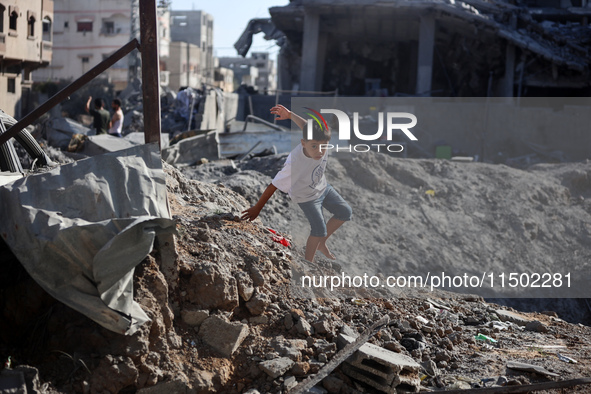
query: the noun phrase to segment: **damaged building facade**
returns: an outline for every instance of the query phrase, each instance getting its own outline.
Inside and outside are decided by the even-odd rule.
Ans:
[[[35,69],[49,65],[52,54],[52,40],[53,0],[0,0],[0,63],[2,71],[0,75],[0,107],[11,116],[21,116],[21,108],[28,106],[22,102],[27,100],[32,85],[31,72]]]
[[[54,44],[53,48],[54,56],[50,53],[48,57],[49,66],[34,73],[34,82],[57,82],[61,80],[74,80],[90,70],[127,43],[135,36],[139,36],[139,31],[136,27],[132,33],[132,20],[137,21],[137,5],[131,0],[100,0],[92,2],[81,0],[55,0],[55,21],[52,25]],[[167,86],[169,74],[165,67],[169,54],[170,37],[169,14],[167,7],[158,6],[158,36],[159,54],[161,61],[161,85]],[[130,62],[130,58],[139,56],[134,53],[122,59],[106,71],[104,75],[117,91],[123,90],[128,85]]]
[[[461,97],[584,96],[590,96],[589,73],[591,30],[588,24],[591,8],[586,0],[520,0],[516,1],[448,0],[443,1],[427,0],[416,1],[400,0],[383,1],[371,0],[356,1],[344,0],[293,0],[286,6],[269,8],[273,23],[287,38],[278,57],[280,88],[307,91],[338,91],[339,95],[354,96],[457,96]]]
[[[253,52],[249,58],[235,57],[219,57],[219,66],[233,70],[235,88],[243,83],[255,86],[260,93],[270,90],[272,91],[276,89],[276,70],[274,62],[269,56],[268,52]]]

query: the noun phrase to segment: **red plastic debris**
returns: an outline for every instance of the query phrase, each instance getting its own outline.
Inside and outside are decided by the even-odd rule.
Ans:
[[[268,231],[275,235],[272,236],[272,240],[283,245],[283,246],[290,247],[291,247],[291,245],[289,241],[284,237],[278,234],[277,233],[276,231],[270,228],[268,228]]]

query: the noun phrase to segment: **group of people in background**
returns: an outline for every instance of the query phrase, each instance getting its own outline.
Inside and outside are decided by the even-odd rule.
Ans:
[[[97,97],[94,101],[94,108],[89,107],[92,101],[92,96],[89,96],[85,107],[85,111],[94,117],[93,126],[96,131],[96,134],[107,134],[122,138],[122,130],[124,115],[121,109],[121,101],[116,98],[112,100],[111,105],[113,112],[112,116],[105,108],[105,103],[103,99]]]

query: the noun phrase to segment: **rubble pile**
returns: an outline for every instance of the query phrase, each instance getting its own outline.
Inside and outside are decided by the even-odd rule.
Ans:
[[[516,385],[589,377],[591,328],[563,321],[556,313],[524,313],[485,302],[480,297],[442,292],[408,292],[392,298],[374,290],[317,298],[294,285],[291,279],[308,272],[332,275],[340,269],[338,264],[321,259],[313,266],[304,265],[299,247],[289,248],[275,241],[265,225],[274,216],[293,210],[283,206],[282,197],[267,207],[262,221],[244,222],[237,217],[250,203],[229,188],[242,184],[248,195],[267,180],[265,175],[252,170],[260,165],[268,173],[282,161],[274,156],[250,161],[242,172],[235,168],[231,177],[241,177],[245,182],[208,183],[187,179],[179,170],[165,165],[171,210],[177,223],[176,256],[172,272],[163,270],[159,247],[135,269],[134,297],[151,319],[132,336],[116,335],[47,296],[31,280],[24,279],[3,291],[0,355],[11,355],[13,366],[28,364],[38,369],[37,392],[77,392],[200,393],[204,392],[251,393],[281,393],[294,388],[303,380],[318,373],[344,347],[374,322],[388,314],[390,322],[313,389],[317,392],[340,393],[393,392]],[[339,166],[334,159],[332,177],[336,182]],[[281,234],[293,242],[293,238],[273,223]],[[418,165],[438,165],[433,161],[417,161]]]
[[[589,244],[591,213],[591,186],[589,175],[591,168],[588,162],[556,164],[538,164],[525,170],[482,163],[461,163],[442,160],[405,160],[381,154],[366,153],[363,158],[347,155],[334,154],[327,168],[327,179],[352,206],[354,217],[329,241],[341,268],[351,275],[367,272],[381,272],[389,276],[407,272],[424,275],[431,267],[431,272],[469,266],[475,269],[507,271],[511,268],[517,271],[543,272],[558,264],[575,272],[587,264],[591,255]],[[223,166],[213,163],[181,169],[188,177],[222,183],[255,203],[283,162],[285,155],[276,155]],[[262,221],[278,230],[291,234],[297,245],[304,245],[309,226],[300,209],[291,203],[285,194],[277,192],[261,212]],[[557,310],[565,320],[590,324],[590,311],[583,300],[557,298],[528,300],[531,310]]]

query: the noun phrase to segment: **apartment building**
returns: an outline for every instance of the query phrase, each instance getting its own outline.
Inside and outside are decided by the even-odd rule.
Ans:
[[[32,83],[31,75],[32,71],[47,65],[51,59],[52,51],[52,39],[53,9],[54,5],[53,0],[0,0],[0,64],[2,71],[0,75],[0,108],[10,115],[17,118],[21,117],[21,109],[27,107],[27,102]]]
[[[170,55],[167,64],[167,69],[169,73],[169,88],[174,91],[178,91],[180,87],[185,87],[200,88],[204,82],[201,72],[201,68],[202,52],[199,46],[185,42],[179,42],[173,41],[170,45]]]
[[[198,46],[201,52],[200,64],[200,68],[204,83],[212,86],[214,79],[213,39],[213,16],[200,10],[192,11],[170,11],[171,21],[171,41],[176,42],[186,42]]]
[[[139,20],[138,3],[131,0],[55,0],[54,11],[55,20],[53,24],[53,55],[50,66],[42,70],[37,71],[34,75],[35,82],[70,80],[75,80],[130,41],[132,34],[132,20],[136,22],[133,35],[139,34]],[[168,80],[168,74],[166,70],[166,59],[169,54],[170,32],[168,7],[158,7],[159,49],[163,72],[161,76],[161,83],[165,85]],[[125,57],[119,61],[106,71],[104,76],[113,84],[116,90],[123,90],[128,84],[129,57]]]

